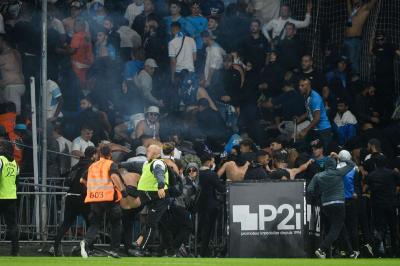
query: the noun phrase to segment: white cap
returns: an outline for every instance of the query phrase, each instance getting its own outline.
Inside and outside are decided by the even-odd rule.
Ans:
[[[352,157],[349,151],[345,150],[341,150],[338,155],[340,160],[351,160]]]
[[[151,58],[149,58],[145,60],[144,64],[145,66],[149,66],[155,68],[159,67],[158,66],[155,60]]]
[[[146,113],[158,113],[159,115],[159,108],[156,106],[151,106],[147,108]]]

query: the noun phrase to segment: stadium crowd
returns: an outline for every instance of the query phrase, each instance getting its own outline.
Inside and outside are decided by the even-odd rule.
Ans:
[[[320,259],[325,257],[334,241],[340,255],[357,258],[362,250],[371,256],[399,256],[399,245],[400,129],[400,114],[396,104],[394,62],[400,51],[383,32],[376,32],[369,48],[377,66],[372,84],[360,80],[361,37],[364,23],[377,1],[348,0],[348,20],[344,44],[326,53],[323,66],[317,66],[308,44],[298,36],[298,30],[309,27],[313,13],[311,1],[307,3],[302,21],[291,18],[291,6],[281,4],[278,18],[270,18],[267,11],[259,8],[263,0],[170,0],[116,0],[52,0],[48,8],[48,72],[47,89],[48,149],[59,153],[48,153],[48,176],[71,178],[69,194],[81,195],[67,197],[65,219],[55,240],[54,254],[59,255],[60,241],[78,215],[82,215],[90,225],[81,247],[83,256],[89,256],[103,212],[110,212],[112,227],[111,256],[119,256],[114,252],[121,242],[121,229],[126,253],[133,256],[147,255],[149,241],[160,224],[163,241],[160,250],[166,249],[170,255],[189,256],[186,245],[193,228],[192,214],[199,213],[201,246],[200,257],[211,256],[208,244],[221,207],[220,197],[224,194],[226,182],[306,179],[310,200],[322,205],[323,223],[330,224],[323,241],[315,253]],[[0,133],[3,140],[11,140],[14,157],[19,166],[21,175],[32,175],[32,151],[24,145],[32,146],[29,87],[29,77],[39,80],[41,54],[40,9],[29,1],[1,1],[0,6]],[[108,171],[117,196],[98,191],[93,180],[104,168]],[[148,214],[149,221],[134,242],[132,230],[141,226],[136,223],[143,206],[157,214]],[[11,160],[10,147],[3,143],[2,155]],[[96,199],[100,192],[105,194],[107,204]],[[155,181],[155,191],[150,183],[143,184],[146,179]]]

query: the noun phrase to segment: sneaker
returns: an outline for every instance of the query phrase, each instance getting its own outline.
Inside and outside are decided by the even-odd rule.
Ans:
[[[108,256],[109,257],[116,258],[118,259],[122,257],[115,251],[111,250],[110,251],[106,251],[106,252]]]
[[[319,258],[323,259],[327,258],[326,257],[325,251],[324,253],[320,248],[315,251],[315,255]]]
[[[353,252],[349,257],[353,259],[357,259],[360,254],[360,252],[358,251],[353,251]]]
[[[85,259],[87,259],[88,258],[88,254],[86,249],[87,243],[85,240],[82,240],[80,243],[80,249],[81,257]]]
[[[365,244],[364,246],[368,251],[368,252],[372,258],[374,256],[373,249],[371,245],[369,244]]]
[[[182,244],[178,251],[178,254],[182,257],[188,257],[189,254],[188,253],[184,245]]]

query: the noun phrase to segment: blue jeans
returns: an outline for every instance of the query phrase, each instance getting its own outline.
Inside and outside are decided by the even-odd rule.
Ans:
[[[354,74],[359,74],[360,72],[360,62],[361,54],[362,42],[361,38],[353,37],[349,37],[344,40],[344,46],[346,55],[351,63],[351,66]]]

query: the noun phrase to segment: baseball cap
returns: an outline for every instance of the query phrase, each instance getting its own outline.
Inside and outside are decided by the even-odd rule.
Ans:
[[[349,151],[345,150],[341,150],[338,155],[340,160],[351,160],[351,155]]]
[[[146,147],[142,146],[138,146],[135,151],[135,155],[137,156],[142,155],[146,155],[147,151]]]
[[[73,7],[78,8],[82,8],[83,4],[79,1],[73,1],[72,3],[71,1],[70,7],[72,8]]]
[[[151,106],[147,108],[146,113],[158,113],[159,115],[159,108],[156,106]]]
[[[147,59],[146,59],[144,64],[145,66],[149,66],[155,68],[159,67],[158,66],[155,60],[151,58]]]

